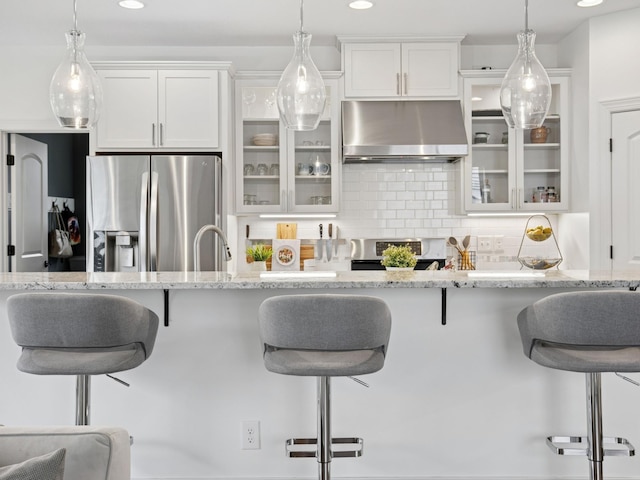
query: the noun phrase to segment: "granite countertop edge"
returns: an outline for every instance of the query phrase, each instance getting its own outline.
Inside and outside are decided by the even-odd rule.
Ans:
[[[465,272],[428,272],[422,271],[402,272],[368,271],[354,272],[350,271],[336,272],[335,277],[327,278],[308,273],[303,278],[292,276],[288,278],[261,278],[259,273],[205,272],[97,273],[73,272],[45,273],[0,273],[0,290],[152,290],[261,289],[344,289],[365,288],[369,289],[406,288],[633,288],[640,286],[640,272],[624,272],[573,270],[545,271],[544,276],[526,277],[527,272],[478,272],[481,277],[471,277]],[[317,273],[326,275],[326,271]]]

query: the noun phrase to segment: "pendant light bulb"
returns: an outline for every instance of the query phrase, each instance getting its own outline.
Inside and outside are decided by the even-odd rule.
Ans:
[[[102,101],[102,90],[98,76],[88,61],[84,53],[85,34],[77,30],[76,13],[76,4],[74,0],[74,29],[66,33],[67,47],[65,57],[54,74],[50,86],[50,101],[53,112],[59,124],[64,128],[84,129],[93,127],[97,122]]]
[[[286,128],[298,131],[316,130],[325,108],[326,95],[324,82],[320,73],[310,57],[309,50],[311,39],[311,35],[303,31],[303,0],[301,0],[301,13],[300,30],[293,35],[294,45],[294,52],[293,57],[283,72],[277,87],[276,96],[280,117]]]
[[[528,0],[525,0],[525,30],[520,32],[517,36],[519,45],[517,56],[507,72],[502,82],[500,93],[501,108],[508,126],[521,129],[530,129],[542,126],[549,109],[551,102],[552,93],[550,80],[544,68],[536,56],[534,46],[536,33],[528,27]]]

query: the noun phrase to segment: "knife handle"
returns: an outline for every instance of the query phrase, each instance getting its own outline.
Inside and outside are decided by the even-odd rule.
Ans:
[[[332,238],[333,234],[333,228],[332,223],[329,223],[328,228],[328,235],[330,239]]]
[[[322,239],[323,235],[323,225],[321,224],[319,224],[319,231],[320,239]]]

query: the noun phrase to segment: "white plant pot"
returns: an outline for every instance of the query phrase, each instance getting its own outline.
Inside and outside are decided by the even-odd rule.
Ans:
[[[266,261],[255,261],[249,264],[251,272],[252,271],[256,271],[260,272],[263,271],[267,271],[267,268]]]
[[[387,271],[413,271],[414,269],[414,267],[385,267]]]

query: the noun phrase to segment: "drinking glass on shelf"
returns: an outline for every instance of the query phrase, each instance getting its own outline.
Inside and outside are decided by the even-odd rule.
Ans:
[[[243,203],[246,205],[256,205],[257,203],[257,196],[252,194],[244,194],[243,199]]]
[[[257,174],[262,176],[267,175],[268,171],[268,168],[266,164],[262,163],[259,163],[257,167]]]
[[[269,175],[274,176],[278,176],[280,172],[280,169],[279,164],[274,164],[271,164],[269,171]]]
[[[247,176],[253,175],[255,169],[253,164],[245,164],[244,167],[244,175]]]

